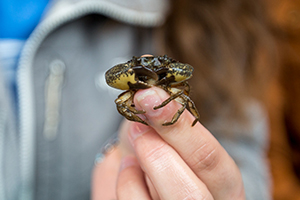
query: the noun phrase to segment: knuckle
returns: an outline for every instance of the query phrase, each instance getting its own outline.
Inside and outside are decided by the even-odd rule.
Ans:
[[[127,191],[131,188],[132,188],[134,184],[133,180],[130,180],[130,179],[126,181],[122,180],[123,181],[118,181],[117,188],[117,192],[118,194],[122,194],[126,191]]]
[[[163,174],[170,168],[170,163],[174,163],[174,157],[172,153],[171,147],[164,143],[160,143],[162,144],[159,144],[155,147],[142,155],[138,156],[142,164],[142,168],[150,173]]]
[[[116,187],[116,191],[118,196],[121,195],[119,196],[129,195],[130,193],[131,192],[137,188],[137,180],[136,176],[133,176],[134,173],[131,172],[134,170],[133,167],[129,167],[129,168],[123,170],[119,172],[119,174]]]
[[[144,158],[149,161],[152,162],[159,161],[165,159],[166,155],[169,155],[169,150],[168,145],[164,144],[166,143],[163,143],[163,142],[159,144],[154,148],[147,152],[145,152]]]
[[[207,143],[205,143],[199,148],[193,152],[188,160],[190,167],[196,171],[196,172],[206,170],[210,171],[211,170],[212,170],[218,165],[219,159],[217,152],[217,147],[211,144]]]
[[[205,193],[199,190],[194,190],[196,191],[193,191],[187,195],[184,199],[188,200],[192,199],[190,200],[211,200],[213,199],[212,195],[208,192]]]

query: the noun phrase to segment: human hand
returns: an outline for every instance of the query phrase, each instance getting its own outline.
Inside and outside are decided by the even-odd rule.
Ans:
[[[181,105],[173,101],[164,107],[157,110],[152,109],[168,98],[168,94],[160,88],[153,87],[149,89],[138,91],[135,96],[134,101],[137,109],[146,110],[144,115],[149,126],[134,122],[125,122],[121,130],[121,138],[123,145],[108,155],[100,165],[95,168],[93,182],[93,199],[156,199],[245,199],[244,188],[240,172],[236,164],[210,132],[199,123],[191,127],[194,118],[189,112],[185,111],[176,123],[170,126],[161,126],[164,122],[169,121]]]

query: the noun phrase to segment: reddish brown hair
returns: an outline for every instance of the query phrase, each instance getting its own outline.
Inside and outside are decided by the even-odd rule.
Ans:
[[[192,98],[195,102],[199,110],[202,122],[209,120],[219,114],[219,111],[225,107],[230,110],[229,114],[233,117],[242,118],[245,102],[250,98],[254,98],[261,99],[265,91],[266,86],[271,74],[276,68],[274,60],[275,52],[275,46],[271,35],[269,29],[263,6],[261,2],[245,0],[174,0],[172,7],[171,12],[162,30],[162,40],[161,42],[164,46],[164,50],[170,56],[182,62],[191,64],[195,69],[193,78],[189,81],[192,87]]]

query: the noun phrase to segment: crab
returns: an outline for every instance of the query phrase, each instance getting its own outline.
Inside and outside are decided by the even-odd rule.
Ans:
[[[126,63],[115,65],[105,73],[106,82],[109,86],[126,91],[119,95],[115,102],[119,113],[129,120],[139,122],[143,124],[148,125],[145,121],[138,116],[140,114],[144,114],[145,111],[136,109],[134,105],[133,98],[136,92],[141,89],[146,89],[155,86],[163,89],[171,96],[159,105],[152,109],[156,110],[165,106],[170,102],[174,100],[182,105],[175,114],[170,121],[162,124],[164,126],[168,126],[176,123],[185,109],[187,109],[195,118],[192,124],[193,127],[199,119],[199,114],[194,103],[189,96],[190,92],[190,87],[187,81],[192,77],[193,67],[188,64],[181,63],[171,58],[166,55],[162,56],[153,56],[148,55],[140,57],[134,57]]]

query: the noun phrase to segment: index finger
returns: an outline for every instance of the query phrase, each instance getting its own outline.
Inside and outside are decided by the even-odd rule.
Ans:
[[[168,126],[162,126],[162,124],[171,120],[173,116],[181,106],[178,102],[173,101],[158,110],[152,108],[159,105],[170,96],[163,90],[159,88],[153,87],[149,89],[138,91],[135,96],[134,101],[137,108],[146,111],[145,116],[149,125],[153,127],[160,136],[176,150],[187,164],[194,172],[208,187],[215,199],[237,199],[244,198],[244,192],[242,179],[238,168],[232,158],[228,155],[226,151],[206,128],[199,123],[198,123],[193,127],[190,125],[194,122],[194,117],[189,112],[185,111],[183,113],[175,124]],[[144,125],[136,123],[136,126],[144,126]]]

